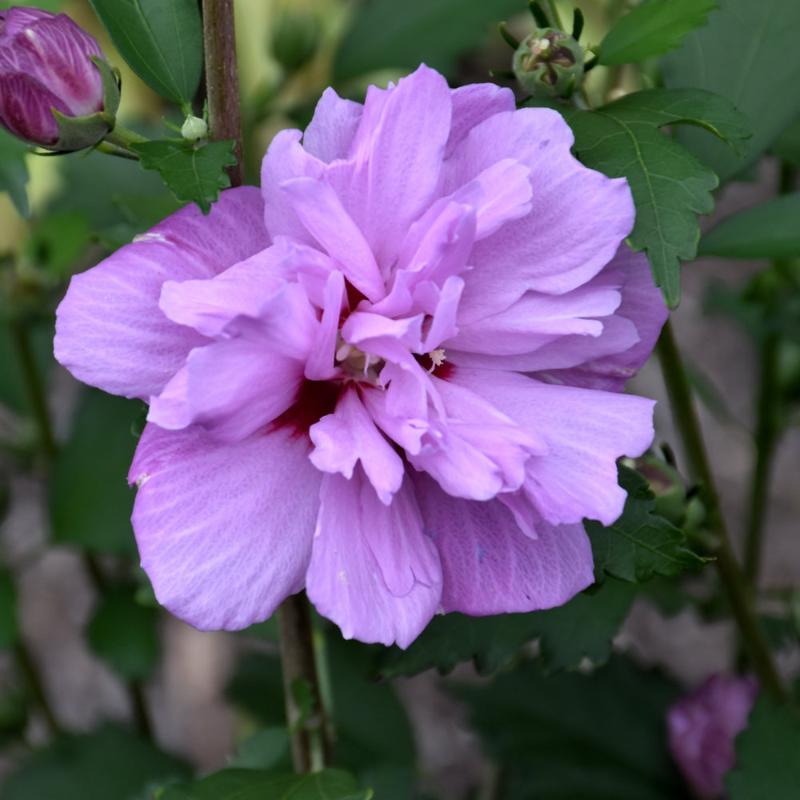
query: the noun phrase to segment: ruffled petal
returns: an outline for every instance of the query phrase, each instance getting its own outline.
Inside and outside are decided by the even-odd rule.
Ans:
[[[321,474],[308,462],[308,441],[280,432],[256,436],[234,445],[219,445],[197,427],[173,433],[148,424],[138,447],[128,480],[139,486],[132,519],[142,563],[160,603],[181,619],[203,630],[240,629],[270,617],[283,598],[302,589],[310,555]]]
[[[514,111],[516,106],[513,92],[509,89],[490,83],[471,84],[454,89],[451,94],[452,108],[452,120],[450,132],[446,147],[445,158],[449,158],[470,130],[485,119],[498,113]]]
[[[611,179],[584,167],[571,155],[572,133],[560,115],[548,109],[522,109],[514,112],[495,114],[473,128],[456,149],[446,167],[445,192],[453,192],[502,159],[511,157],[531,168],[534,193],[529,214],[505,225],[494,234],[477,243],[471,258],[474,267],[462,303],[462,318],[466,321],[480,318],[507,308],[528,290],[552,293],[563,293],[587,282],[609,262],[633,226],[634,209],[629,188],[625,179]]]
[[[403,480],[404,468],[402,460],[380,432],[364,407],[355,388],[351,387],[343,392],[333,413],[325,416],[309,429],[309,435],[315,447],[310,456],[313,464],[323,472],[340,473],[347,479],[352,478],[355,466],[359,462],[382,503],[389,505],[394,494],[399,490]]]
[[[440,74],[423,65],[387,92],[369,92],[349,161],[332,164],[326,172],[327,178],[335,188],[345,207],[364,234],[380,267],[387,271],[395,259],[409,226],[433,201],[437,192],[445,145],[450,132],[451,108],[450,90]]]
[[[313,117],[303,135],[303,145],[306,151],[325,163],[348,157],[363,111],[363,105],[342,98],[331,88],[326,88],[316,106]]]
[[[163,283],[168,280],[207,279],[265,248],[269,243],[262,221],[262,203],[257,189],[244,187],[223,192],[207,217],[194,205],[185,207],[90,270],[72,278],[67,292],[57,311],[55,343],[55,356],[77,379],[111,393],[144,399],[159,393],[183,363],[190,350],[207,342],[205,337],[168,319],[158,306]]]
[[[383,280],[369,245],[358,228],[345,210],[333,189],[325,182],[308,178],[297,178],[282,183],[280,188],[295,213],[315,242],[337,262],[348,280],[368,298],[374,300],[379,299],[384,293]]]
[[[358,468],[350,481],[337,474],[324,476],[320,494],[321,502],[311,560],[306,579],[306,588],[309,598],[320,613],[337,624],[345,638],[355,638],[363,642],[406,647],[421,633],[437,609],[441,594],[441,569],[435,545],[425,534],[411,483],[407,478],[389,506],[382,504],[363,472]]]
[[[510,511],[498,501],[478,502],[454,498],[445,493],[428,477],[415,475],[415,487],[427,534],[433,539],[440,554],[443,574],[442,609],[446,612],[456,611],[475,616],[540,610],[562,605],[594,581],[591,545],[582,525],[553,526],[540,519],[535,524],[537,538],[532,539],[521,532]]]
[[[622,245],[615,257],[590,285],[602,282],[618,286],[622,301],[614,316],[620,320],[624,320],[636,330],[637,339],[626,347],[621,347],[622,341],[621,337],[612,352],[604,347],[605,353],[589,348],[577,366],[567,370],[549,370],[547,379],[570,385],[614,391],[622,391],[626,382],[640,369],[650,356],[663,326],[668,316],[668,311],[661,292],[654,284],[649,264],[645,255],[641,253],[633,253],[627,245]],[[613,332],[606,321],[604,333],[600,338],[609,344]],[[594,347],[602,346],[599,340]]]
[[[497,371],[468,370],[459,368],[452,373],[451,380],[468,388],[491,403],[526,430],[541,438],[548,449],[546,453],[532,456],[526,463],[525,491],[544,519],[555,525],[576,523],[585,518],[596,519],[606,525],[613,523],[622,512],[627,493],[617,483],[616,460],[622,456],[639,456],[650,446],[654,435],[652,417],[654,402],[645,398],[573,387],[544,384],[522,375]]]

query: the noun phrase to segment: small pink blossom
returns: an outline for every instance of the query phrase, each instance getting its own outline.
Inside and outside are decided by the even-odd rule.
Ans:
[[[56,110],[69,117],[89,115],[103,109],[103,88],[100,72],[90,58],[103,56],[97,41],[64,14],[55,15],[35,8],[13,7],[6,11],[0,11],[0,123],[16,136],[42,146],[54,145],[59,137],[57,122],[52,112]]]
[[[700,800],[716,800],[724,794],[723,778],[735,765],[735,738],[746,726],[748,717],[758,695],[758,688],[754,679],[717,674],[705,681],[699,688],[676,703],[669,711],[667,720],[670,750],[688,784]]]
[[[148,401],[150,412],[129,477],[139,487],[132,521],[143,563],[161,603],[196,627],[237,629],[267,618],[287,595],[302,590],[349,638],[408,646],[439,610],[480,615],[548,608],[565,602],[593,581],[592,555],[581,520],[615,521],[626,497],[617,483],[616,458],[642,454],[652,440],[652,402],[620,391],[650,352],[667,313],[644,258],[623,244],[635,217],[628,185],[584,168],[571,154],[572,133],[558,113],[543,109],[516,110],[512,92],[485,83],[451,90],[442,76],[424,66],[386,91],[371,86],[363,106],[326,90],[306,131],[286,130],[276,135],[263,162],[262,187],[226,191],[207,217],[186,207],[72,282],[58,313],[55,355],[77,378],[107,391]]]

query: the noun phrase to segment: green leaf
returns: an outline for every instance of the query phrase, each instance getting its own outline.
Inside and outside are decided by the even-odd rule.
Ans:
[[[202,27],[198,3],[194,0],[90,0],[92,6],[108,31],[115,46],[135,72],[153,89],[162,96],[179,104],[191,103],[199,84],[203,63]]]
[[[386,766],[413,767],[416,755],[413,733],[405,710],[391,683],[370,680],[376,653],[382,653],[384,648],[373,648],[343,639],[337,629],[330,629],[326,642],[326,653],[329,663],[334,724],[337,736],[336,747],[337,761],[359,775],[366,784],[364,770],[379,765]],[[381,720],[377,726],[374,720]]]
[[[790,163],[793,167],[800,167],[800,120],[797,120],[782,132],[772,145],[771,152],[779,158]]]
[[[232,704],[265,725],[278,727],[286,725],[286,721],[282,673],[279,658],[275,655],[254,652],[247,654],[239,660],[234,673],[225,690],[225,696]]]
[[[164,782],[173,778],[183,779],[187,774],[187,768],[183,763],[166,754],[134,735],[114,727],[107,727],[89,735],[63,737],[27,758],[2,787],[2,800],[133,800],[145,786],[154,781]]]
[[[673,577],[702,565],[706,561],[686,547],[686,535],[669,521],[655,513],[655,498],[644,478],[634,471],[620,466],[619,481],[628,494],[622,516],[611,526],[605,527],[594,521],[586,521],[585,526],[591,540],[596,568],[623,580],[639,583],[647,581],[656,576]]]
[[[77,409],[71,434],[57,456],[50,485],[50,509],[54,541],[63,544],[71,544],[92,552],[135,554],[135,547],[130,521],[134,494],[128,487],[126,478],[136,445],[131,429],[141,412],[141,403],[111,396],[95,390],[85,390]]]
[[[291,746],[287,726],[265,728],[240,742],[237,747],[235,755],[230,759],[229,766],[248,769],[277,770],[291,770]]]
[[[195,782],[168,786],[158,796],[158,800],[268,800],[346,800],[368,800],[373,794],[368,790],[361,790],[353,777],[345,772],[331,769],[304,775],[278,774],[255,770],[226,769]]]
[[[488,751],[498,760],[501,772],[501,800],[682,800],[687,797],[668,755],[665,720],[666,709],[678,696],[677,688],[656,673],[640,671],[625,659],[616,656],[607,666],[590,675],[572,672],[547,677],[539,666],[530,662],[510,673],[498,675],[490,685],[461,685],[454,691],[471,707],[472,719]]]
[[[145,680],[150,676],[158,661],[160,649],[157,627],[158,610],[137,604],[132,593],[123,587],[111,591],[102,599],[87,628],[88,641],[95,654],[104,661],[124,679],[130,681]]]
[[[776,703],[766,696],[761,696],[752,711],[746,730],[736,738],[737,767],[727,776],[726,787],[731,800],[796,800],[800,783],[800,718],[794,709]]]
[[[746,119],[724,98],[703,91],[654,89],[629,95],[595,111],[562,110],[576,137],[574,149],[583,163],[612,177],[625,177],[629,182],[636,207],[636,222],[630,238],[633,249],[647,251],[656,284],[661,287],[669,306],[677,305],[680,294],[679,261],[694,259],[700,234],[696,215],[708,213],[713,209],[712,191],[719,184],[713,172],[695,159],[681,145],[664,135],[659,129],[664,126],[685,123],[701,127],[732,143],[737,143],[747,136]]]
[[[0,127],[0,192],[7,192],[14,205],[21,216],[27,217],[29,213],[28,201],[26,188],[29,176],[25,160],[29,148],[26,144]]]
[[[800,28],[800,4],[794,0],[719,0],[719,9],[710,15],[707,26],[690,34],[681,48],[665,58],[662,71],[666,85],[673,88],[692,87],[712,91],[730,100],[748,119],[753,135],[741,152],[734,152],[714,141],[690,131],[683,131],[680,138],[695,156],[712,168],[723,182],[753,163],[772,143],[786,126],[800,116],[800,93],[796,90],[800,77],[800,48],[796,47],[797,33]]]
[[[233,141],[210,142],[200,145],[181,140],[159,140],[132,145],[132,149],[139,154],[143,168],[157,171],[166,185],[180,202],[195,202],[207,214],[212,203],[217,200],[220,190],[230,187],[230,180],[224,169],[236,164]]]
[[[37,221],[22,249],[22,260],[35,268],[42,270],[55,279],[64,279],[81,268],[80,260],[89,246],[91,234],[87,217],[79,212],[64,211],[44,216]]]
[[[600,64],[607,65],[634,63],[665,53],[679,46],[689,32],[704,25],[709,13],[718,7],[717,0],[647,0],[622,17],[614,26],[602,41],[598,55]]]
[[[0,370],[0,402],[17,413],[30,415],[32,411],[31,397],[27,387],[16,333],[13,327],[4,318],[0,318],[0,362],[3,366]],[[18,324],[27,326],[34,363],[40,380],[46,385],[48,381],[52,358],[53,325],[51,321],[36,321],[22,320]],[[6,313],[14,313],[11,309],[2,309]]]
[[[4,650],[14,646],[19,636],[19,631],[17,617],[17,602],[16,591],[11,574],[5,568],[0,568],[0,650]]]
[[[698,255],[750,259],[767,258],[774,259],[800,257],[800,192],[774,198],[762,204],[727,217],[703,236],[698,251]]]
[[[406,651],[395,648],[386,649],[378,658],[377,671],[382,678],[412,675],[433,667],[447,673],[460,663],[472,659],[480,674],[489,674],[507,665],[515,659],[523,645],[539,638],[542,661],[548,670],[577,667],[585,657],[596,663],[603,663],[611,654],[611,642],[627,615],[636,591],[632,584],[609,579],[591,591],[579,594],[565,605],[555,609],[524,614],[509,614],[486,617],[471,617],[455,613],[434,618],[419,638]]]
[[[519,0],[482,0],[478,3],[461,0],[407,0],[401,4],[393,0],[373,0],[355,4],[351,25],[337,51],[334,66],[334,79],[340,82],[382,69],[414,69],[422,62],[443,72],[452,71],[458,55],[481,43],[496,31],[496,23],[505,17],[525,10],[525,4]]]

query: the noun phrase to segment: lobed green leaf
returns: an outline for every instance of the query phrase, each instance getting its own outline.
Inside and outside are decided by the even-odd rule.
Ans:
[[[631,469],[620,467],[619,482],[628,495],[622,516],[607,528],[594,521],[586,521],[585,526],[591,539],[596,569],[626,581],[639,583],[647,581],[655,576],[674,577],[703,565],[706,561],[688,548],[686,537],[683,531],[655,512],[656,500],[643,477]]]
[[[630,236],[632,248],[647,251],[656,284],[660,286],[670,307],[678,304],[680,293],[680,261],[695,258],[700,233],[696,215],[709,213],[713,208],[712,192],[718,184],[717,176],[679,144],[663,134],[659,129],[666,125],[687,124],[703,128],[733,145],[738,145],[748,134],[747,120],[725,98],[699,90],[672,90],[654,89],[632,94],[594,111],[561,109],[575,134],[574,150],[583,163],[611,177],[624,177],[628,180],[636,207],[636,224]]]
[[[384,678],[412,675],[434,667],[447,673],[461,662],[472,660],[480,673],[489,674],[507,665],[515,659],[523,645],[535,639],[539,639],[542,662],[549,671],[577,667],[586,657],[596,664],[603,663],[611,655],[611,642],[625,619],[633,601],[636,590],[631,584],[610,578],[590,591],[579,594],[565,605],[554,609],[523,614],[509,614],[485,617],[472,617],[454,613],[434,618],[423,633],[408,649],[390,648],[382,652],[377,661],[377,673]]]
[[[621,18],[603,39],[598,54],[599,64],[612,65],[638,62],[665,53],[678,47],[689,32],[704,25],[709,13],[718,7],[717,0],[646,0]]]
[[[711,14],[706,26],[689,34],[681,48],[665,57],[663,64],[664,83],[671,88],[691,87],[711,91],[729,100],[747,119],[753,135],[741,151],[736,152],[690,130],[682,131],[679,138],[697,158],[713,169],[721,181],[727,180],[754,162],[775,140],[783,129],[800,116],[800,93],[796,90],[800,77],[800,48],[796,47],[797,33],[800,28],[800,4],[794,0],[719,0],[719,9]]]
[[[233,152],[235,143],[231,141],[210,142],[198,145],[182,140],[158,140],[132,145],[132,149],[139,154],[143,168],[157,171],[164,182],[179,202],[194,202],[207,214],[211,205],[218,197],[221,190],[230,186],[230,180],[224,168],[237,164],[237,160]]]

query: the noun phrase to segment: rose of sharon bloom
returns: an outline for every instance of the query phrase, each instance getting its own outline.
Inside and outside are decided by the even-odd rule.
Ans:
[[[735,738],[746,726],[748,717],[758,694],[757,682],[753,679],[718,674],[711,677],[696,690],[679,701],[669,710],[667,719],[670,750],[683,775],[697,797],[703,800],[716,800],[724,795],[723,779],[735,765]]]
[[[55,356],[79,379],[113,393],[145,399],[151,406],[129,478],[138,485],[133,521],[142,561],[162,605],[197,627],[237,629],[268,617],[285,597],[304,588],[319,612],[361,641],[408,646],[438,611],[483,615],[548,608],[562,604],[593,581],[591,550],[581,523],[585,516],[611,524],[621,513],[626,495],[617,484],[616,458],[641,454],[652,440],[652,401],[618,392],[647,357],[666,315],[644,259],[621,244],[634,223],[629,186],[582,167],[571,155],[572,133],[554,110],[516,109],[511,92],[489,84],[451,90],[442,76],[424,66],[386,91],[371,86],[363,107],[326,90],[305,133],[288,129],[276,135],[263,162],[262,187],[225,191],[207,218],[192,207],[181,210],[88,272],[74,278],[58,312]]]
[[[35,8],[13,7],[6,11],[0,11],[0,123],[16,136],[43,146],[53,146],[60,136],[53,109],[71,117],[93,114],[103,109],[103,88],[100,72],[90,58],[103,56],[97,41],[64,14],[55,15]]]

